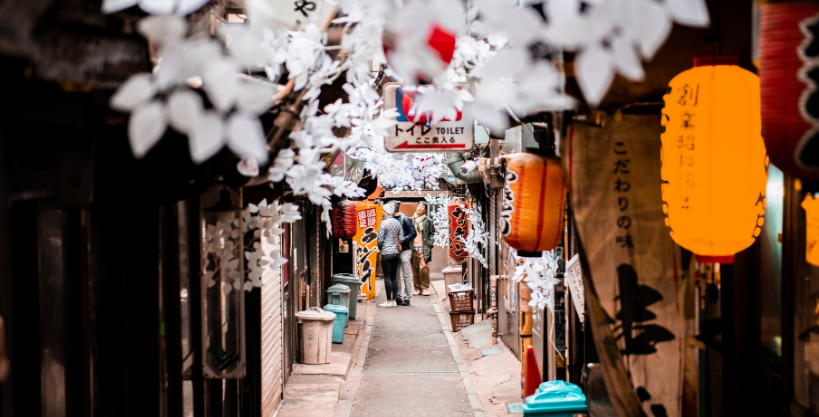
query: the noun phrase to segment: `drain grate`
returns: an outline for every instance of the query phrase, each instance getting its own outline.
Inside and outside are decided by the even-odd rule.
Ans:
[[[404,372],[374,371],[363,371],[362,374],[365,375],[448,375],[459,374],[459,371],[408,371]]]

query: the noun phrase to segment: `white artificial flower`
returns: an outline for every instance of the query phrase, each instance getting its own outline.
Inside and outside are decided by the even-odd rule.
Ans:
[[[182,16],[187,15],[203,7],[209,0],[103,0],[102,5],[102,12],[108,14],[117,12],[138,5],[144,12],[155,15],[161,15],[174,14]]]

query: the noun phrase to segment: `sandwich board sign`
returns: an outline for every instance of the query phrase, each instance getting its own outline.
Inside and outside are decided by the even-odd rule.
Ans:
[[[413,106],[416,95],[415,91],[406,91],[397,83],[391,83],[384,86],[384,109],[394,108],[398,111],[397,124],[390,128],[390,132],[385,139],[385,149],[390,152],[457,152],[473,150],[474,143],[473,121],[467,104],[462,112],[458,112],[454,121],[445,119],[433,125],[429,123],[425,114],[415,114]]]

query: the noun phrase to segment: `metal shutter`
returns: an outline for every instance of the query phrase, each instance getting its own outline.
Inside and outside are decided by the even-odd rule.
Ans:
[[[262,361],[262,417],[272,417],[275,413],[282,398],[283,380],[283,359],[282,284],[282,270],[280,266],[274,269],[268,268],[263,272],[262,279],[263,283],[261,301],[262,345],[261,349]],[[274,250],[282,250],[280,236],[276,236],[271,239],[262,237],[262,249],[266,254]]]
[[[489,271],[489,275],[498,275],[497,261],[497,257],[501,239],[499,232],[498,221],[499,217],[498,212],[499,201],[502,190],[494,190],[490,199],[489,200],[488,231],[489,235],[488,250],[488,257],[487,262]]]

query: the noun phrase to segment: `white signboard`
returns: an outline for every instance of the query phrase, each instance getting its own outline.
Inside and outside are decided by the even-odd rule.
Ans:
[[[335,10],[334,6],[326,0],[268,0],[269,4],[275,9],[270,11],[278,22],[290,30],[297,30],[312,22],[322,28],[326,22],[330,19]]]
[[[585,302],[582,272],[578,254],[575,254],[569,261],[566,266],[565,277],[567,284],[569,287],[572,300],[581,323],[584,322]]]
[[[415,91],[404,91],[397,82],[384,86],[384,109],[393,108],[398,110],[397,124],[390,129],[390,133],[385,139],[385,147],[390,152],[448,152],[467,151],[472,149],[474,145],[473,119],[466,104],[464,112],[459,112],[455,121],[445,120],[433,125],[429,124],[425,115],[413,115],[413,105],[416,95]]]

